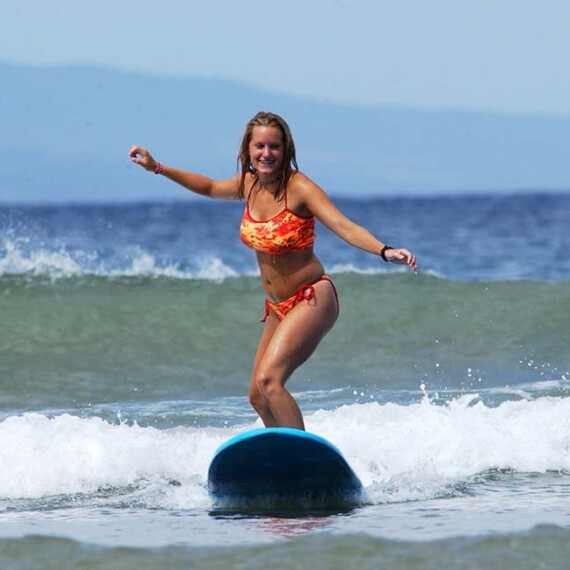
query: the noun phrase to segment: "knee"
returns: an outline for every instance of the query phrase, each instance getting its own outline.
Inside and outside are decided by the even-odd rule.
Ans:
[[[275,377],[262,371],[257,373],[253,381],[254,390],[251,392],[256,392],[259,398],[263,401],[267,401],[276,390],[280,386]],[[252,395],[250,392],[250,399]]]
[[[252,382],[249,393],[249,401],[254,410],[259,410],[265,407],[265,402],[263,397],[255,382]]]

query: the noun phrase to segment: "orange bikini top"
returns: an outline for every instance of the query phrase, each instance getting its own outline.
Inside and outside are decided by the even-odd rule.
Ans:
[[[240,236],[243,243],[252,249],[272,255],[280,255],[295,251],[302,250],[313,246],[315,234],[314,230],[315,220],[314,216],[301,216],[287,208],[287,195],[285,190],[285,208],[271,219],[264,221],[259,221],[252,218],[249,208],[249,199],[246,201],[246,205],[240,228]]]

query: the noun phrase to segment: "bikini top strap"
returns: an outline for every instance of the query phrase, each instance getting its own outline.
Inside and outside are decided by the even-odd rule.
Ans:
[[[251,192],[251,188],[246,197],[246,208],[247,214],[251,217],[249,205]]]

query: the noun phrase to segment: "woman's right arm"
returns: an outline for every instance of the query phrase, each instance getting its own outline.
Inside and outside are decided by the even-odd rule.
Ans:
[[[163,165],[154,159],[147,149],[137,146],[133,146],[129,153],[132,162],[141,166],[146,170],[150,172],[159,173],[176,183],[193,192],[203,196],[215,199],[238,199],[238,187],[239,181],[237,176],[233,178],[224,180],[215,180],[197,173],[190,172]]]

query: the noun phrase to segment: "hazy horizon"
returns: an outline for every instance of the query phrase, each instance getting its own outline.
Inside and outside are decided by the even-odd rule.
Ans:
[[[570,187],[567,158],[570,148],[570,118],[482,111],[429,110],[343,104],[302,99],[251,87],[243,82],[220,79],[187,79],[143,74],[90,66],[21,66],[0,63],[0,77],[5,85],[0,110],[0,121],[4,127],[0,147],[6,165],[0,172],[0,202],[85,202],[147,200],[188,198],[169,182],[153,176],[132,165],[126,153],[134,143],[147,146],[160,161],[220,179],[235,175],[238,144],[246,122],[258,109],[271,110],[284,116],[293,130],[300,168],[332,195],[348,197],[565,191]]]

